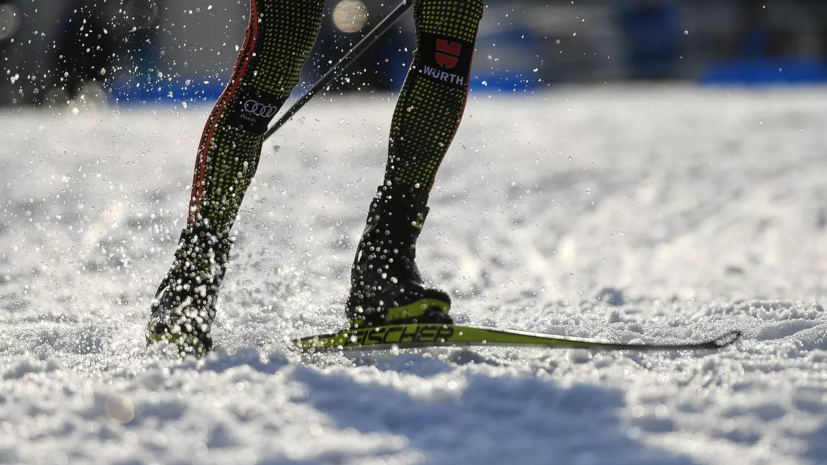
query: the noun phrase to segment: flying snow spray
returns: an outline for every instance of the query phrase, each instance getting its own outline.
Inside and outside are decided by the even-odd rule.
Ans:
[[[137,29],[141,29],[149,27],[153,25],[159,16],[159,8],[157,0],[128,0],[125,5],[124,10],[127,24],[131,27]]]

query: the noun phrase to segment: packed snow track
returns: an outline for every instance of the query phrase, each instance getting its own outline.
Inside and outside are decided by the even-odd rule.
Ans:
[[[186,214],[194,155],[208,107],[0,109],[0,464],[280,464],[720,464],[827,464],[827,141],[827,90],[759,91],[613,87],[597,89],[560,89],[530,96],[472,93],[463,124],[439,174],[418,256],[422,270],[452,294],[457,322],[623,342],[696,342],[730,330],[743,330],[743,339],[719,351],[650,353],[504,348],[445,349],[302,356],[288,349],[290,339],[340,329],[351,261],[370,199],[382,177],[393,98],[348,96],[314,102],[266,143],[260,168],[235,227],[236,241],[214,331],[217,351],[201,361],[174,359],[161,348],[146,349],[143,332],[152,296],[169,263]]]

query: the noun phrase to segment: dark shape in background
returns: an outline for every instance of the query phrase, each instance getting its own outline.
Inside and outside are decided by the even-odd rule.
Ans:
[[[827,2],[816,0],[584,0],[513,1],[489,0],[481,23],[472,72],[471,89],[484,95],[528,93],[562,83],[584,84],[644,80],[675,80],[709,85],[826,84]],[[0,0],[0,104],[54,104],[77,97],[76,91],[90,81],[101,85],[109,101],[120,105],[162,102],[213,104],[230,77],[249,12],[247,0],[181,0],[163,5],[159,0],[125,0],[102,2],[94,0]],[[415,47],[412,18],[404,19],[361,58],[328,91],[396,92],[402,84]],[[300,88],[309,86],[397,5],[396,1],[364,0],[369,16],[363,30],[345,33],[334,26],[331,16],[339,0],[330,0],[316,47],[304,69]]]
[[[627,45],[626,58],[628,62],[629,75],[630,79],[651,80],[673,79],[677,74],[681,50],[679,16],[677,5],[671,0],[628,0],[621,3],[619,9],[619,20]]]
[[[824,84],[827,80],[827,64],[823,58],[824,32],[827,28],[827,3],[809,1],[789,2],[782,8],[756,0],[741,0],[733,3],[734,20],[733,34],[727,40],[719,53],[706,64],[700,75],[700,81],[705,84],[746,86],[755,85],[802,85]]]
[[[55,88],[65,93],[67,98],[71,99],[82,93],[84,83],[104,81],[107,71],[111,72],[111,67],[115,52],[115,44],[108,31],[102,11],[85,6],[82,1],[69,1],[64,8],[64,13],[58,21],[59,28],[54,66],[59,82]]]

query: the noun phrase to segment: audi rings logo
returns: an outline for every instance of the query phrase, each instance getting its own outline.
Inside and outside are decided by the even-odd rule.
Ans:
[[[271,118],[275,116],[279,109],[277,106],[271,105],[266,105],[258,102],[254,100],[247,100],[244,105],[245,112],[261,117]]]

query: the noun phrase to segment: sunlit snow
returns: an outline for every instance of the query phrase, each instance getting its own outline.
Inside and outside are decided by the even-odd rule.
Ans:
[[[418,254],[421,268],[454,296],[454,317],[460,322],[620,341],[691,341],[742,328],[745,339],[717,353],[593,353],[585,351],[490,348],[301,357],[287,349],[287,339],[339,329],[353,254],[371,196],[382,177],[393,100],[347,96],[311,104],[266,144],[260,168],[236,225],[237,246],[222,296],[214,334],[218,351],[202,361],[173,359],[144,345],[143,330],[151,298],[169,263],[186,211],[194,154],[208,109],[202,106],[112,108],[88,104],[48,109],[2,109],[0,121],[0,463],[152,463],[727,464],[817,464],[827,462],[827,296],[827,90],[739,91],[631,87],[593,90],[560,89],[527,99],[472,92],[463,124],[439,174]]]

